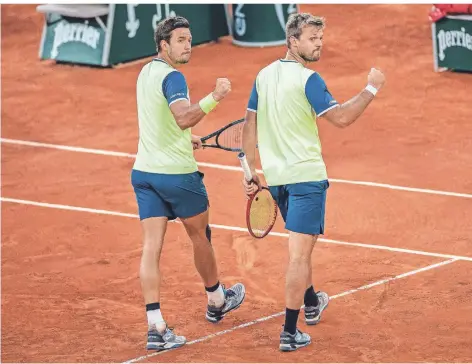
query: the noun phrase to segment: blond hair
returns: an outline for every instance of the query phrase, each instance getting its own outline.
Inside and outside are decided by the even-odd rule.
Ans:
[[[286,30],[285,28],[286,35],[287,47],[290,48],[290,37],[294,37],[299,40],[301,34],[304,27],[309,26],[314,26],[320,29],[324,29],[325,25],[325,19],[322,17],[315,16],[309,13],[295,13],[290,15],[286,24]]]

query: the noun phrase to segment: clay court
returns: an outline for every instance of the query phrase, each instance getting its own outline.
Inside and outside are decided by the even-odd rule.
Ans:
[[[162,309],[170,325],[188,338],[188,346],[154,355],[145,351],[146,318],[138,275],[142,236],[130,175],[137,144],[135,81],[145,60],[115,69],[103,69],[39,62],[38,54],[43,18],[31,5],[2,5],[2,305],[1,362],[472,362],[472,115],[472,74],[434,71],[428,5],[302,5],[300,9],[327,17],[324,49],[321,61],[314,65],[338,101],[343,103],[363,89],[371,66],[385,71],[387,83],[362,117],[348,129],[338,129],[320,118],[318,125],[330,181],[328,195],[325,236],[318,242],[313,256],[315,289],[326,290],[332,299],[321,323],[315,327],[299,326],[312,335],[313,344],[294,353],[278,352],[279,332],[284,319],[284,278],[287,259],[286,235],[280,216],[272,234],[261,240],[252,239],[245,229],[245,199],[240,181],[243,175],[236,154],[210,149],[195,152],[210,196],[213,240],[223,284],[230,285],[239,280],[246,285],[247,297],[243,306],[216,326],[205,321],[206,295],[193,264],[192,247],[181,224],[169,225],[163,256]],[[203,136],[243,116],[252,84],[259,69],[285,54],[285,47],[251,49],[233,46],[229,37],[218,42],[194,48],[190,63],[183,68],[193,103],[212,90],[217,76],[231,79],[233,92],[192,131]]]

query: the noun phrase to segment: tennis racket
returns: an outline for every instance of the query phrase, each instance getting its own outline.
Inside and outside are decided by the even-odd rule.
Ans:
[[[228,151],[238,152],[242,151],[242,132],[244,125],[245,119],[244,118],[237,120],[230,123],[218,130],[200,139],[202,143],[203,148],[217,148]],[[216,138],[215,139],[213,144],[208,144],[207,141],[212,138]]]
[[[277,217],[277,205],[268,188],[263,186],[261,189],[251,196],[247,203],[246,212],[246,221],[249,233],[254,237],[259,239],[265,237],[270,232],[274,225]],[[237,154],[244,172],[245,178],[248,182],[252,180],[252,174],[248,165],[244,151]]]

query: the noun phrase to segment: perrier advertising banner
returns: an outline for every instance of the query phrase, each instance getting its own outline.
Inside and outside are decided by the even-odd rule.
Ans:
[[[82,64],[99,65],[102,63],[102,57],[104,49],[106,34],[105,28],[102,24],[107,22],[107,16],[86,19],[63,16],[56,14],[48,14],[46,17],[46,25],[43,33],[43,37],[40,50],[40,57],[43,59],[54,59],[60,61]]]
[[[192,44],[196,45],[212,41],[229,34],[225,5],[220,4],[109,4],[107,15],[97,15],[92,17],[79,14],[75,17],[63,15],[56,12],[47,12],[40,48],[40,58],[72,63],[102,66],[109,66],[150,56],[156,53],[153,34],[158,22],[170,15],[180,15],[185,17],[189,20],[193,38]]]
[[[468,71],[472,72],[472,16],[448,16],[432,24],[433,30],[433,38],[434,54],[436,69],[443,68],[454,70]]]

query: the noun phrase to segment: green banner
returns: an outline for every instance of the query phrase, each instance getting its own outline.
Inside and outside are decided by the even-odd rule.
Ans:
[[[223,4],[212,5],[202,4],[191,4],[187,5],[179,4],[147,4],[143,5],[129,4],[125,5],[124,4],[115,5],[113,29],[111,41],[111,48],[109,58],[109,62],[113,64],[149,56],[156,54],[156,47],[154,41],[154,32],[157,23],[168,16],[177,15],[183,16],[189,20],[192,34],[192,45],[197,45],[214,40],[229,33]]]
[[[232,4],[232,23],[233,43],[237,45],[258,47],[261,46],[269,46],[282,45],[286,43],[285,30],[286,23],[290,14],[298,11],[297,5],[293,4]]]
[[[84,19],[61,16],[55,14],[47,15],[46,24],[46,28],[43,35],[44,39],[41,45],[40,56],[41,59],[53,59],[58,61],[97,65],[101,65],[103,48],[105,40],[105,32],[102,25],[106,24],[107,16],[100,17],[102,24],[97,23],[96,18]]]
[[[109,4],[108,9],[108,15],[98,16],[88,19],[91,10],[100,15],[104,13],[103,5],[100,9],[88,9],[89,13],[81,12],[77,7],[64,5],[41,10],[45,13],[46,22],[43,32],[40,49],[40,58],[80,64],[103,66],[109,66],[150,56],[156,54],[154,35],[156,24],[163,19],[172,15],[180,15],[185,17],[189,20],[193,38],[192,44],[196,45],[212,41],[229,34],[225,10],[225,5],[221,4],[146,4],[142,5],[132,4]],[[62,12],[69,15],[73,13],[74,17],[58,14]],[[76,18],[74,12],[78,13]]]
[[[437,22],[433,23],[433,39],[434,53],[436,69],[441,68],[445,68],[455,70],[472,71],[472,17],[461,16],[455,17],[447,17],[442,19]]]

